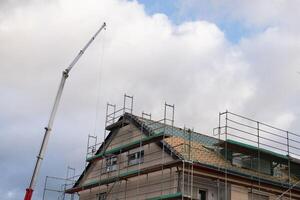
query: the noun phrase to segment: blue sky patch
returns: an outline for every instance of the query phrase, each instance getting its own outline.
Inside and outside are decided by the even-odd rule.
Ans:
[[[204,7],[202,11],[195,9],[190,9],[189,11],[181,12],[180,5],[180,0],[139,0],[137,1],[145,6],[145,10],[147,14],[152,15],[156,13],[163,13],[168,16],[171,21],[175,24],[179,24],[186,21],[205,20],[215,24],[225,33],[226,37],[230,42],[234,43],[238,43],[242,37],[246,37],[254,33],[259,32],[256,30],[251,30],[245,26],[244,26],[242,22],[236,21],[229,19],[220,18],[217,13],[212,13],[216,10],[210,8],[211,5],[208,4],[206,9]],[[201,14],[198,13],[201,12]]]

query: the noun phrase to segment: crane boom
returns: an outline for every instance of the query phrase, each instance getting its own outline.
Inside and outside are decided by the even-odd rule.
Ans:
[[[83,48],[79,52],[67,68],[63,71],[62,76],[59,87],[57,92],[48,123],[47,127],[45,127],[45,131],[43,139],[37,159],[35,165],[30,183],[29,187],[26,190],[24,200],[31,200],[32,194],[34,190],[36,183],[36,179],[39,173],[40,167],[41,167],[41,163],[44,157],[47,145],[52,127],[55,117],[61,98],[65,83],[69,75],[69,73],[90,45],[101,31],[106,27],[106,23],[103,23],[103,24],[92,37]]]

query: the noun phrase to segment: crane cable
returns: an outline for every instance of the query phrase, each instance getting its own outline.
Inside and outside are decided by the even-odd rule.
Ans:
[[[97,124],[99,116],[99,109],[100,103],[101,101],[100,96],[102,89],[101,90],[102,82],[103,66],[104,55],[105,43],[105,33],[103,36],[103,42],[101,43],[100,63],[98,67],[97,77],[96,98],[95,112],[93,130],[93,135],[96,136],[97,126]]]

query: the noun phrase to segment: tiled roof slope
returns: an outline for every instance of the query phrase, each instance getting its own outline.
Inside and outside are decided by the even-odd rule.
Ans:
[[[218,139],[202,134],[196,132],[192,132],[189,137],[189,133],[188,135],[187,130],[180,128],[168,125],[166,125],[165,130],[165,134],[179,137],[183,138],[188,141],[190,136],[191,141],[199,142],[200,143],[211,147],[218,143],[219,141]],[[144,119],[139,117],[138,119],[144,123],[144,125],[145,125],[153,130],[157,130],[157,132],[161,131],[164,127],[162,123],[155,122],[151,120],[147,119]]]
[[[158,133],[164,130],[166,135],[171,135],[172,137],[167,138],[164,140],[168,146],[178,153],[179,153],[181,158],[188,160],[194,160],[192,161],[219,168],[224,169],[230,170],[239,173],[244,174],[249,176],[277,182],[280,183],[288,183],[288,172],[283,171],[281,176],[274,176],[262,173],[249,169],[239,167],[234,165],[229,161],[224,158],[216,149],[216,145],[220,142],[217,138],[215,138],[205,135],[199,133],[193,132],[189,135],[186,130],[176,127],[168,125],[165,126],[161,123],[146,119],[135,116],[138,121],[148,128],[152,129],[154,133]],[[299,181],[299,179],[295,177],[291,177],[291,183]],[[189,147],[191,149],[189,154]],[[188,146],[190,143],[191,147]]]
[[[198,162],[216,167],[233,171],[256,177],[260,177],[260,178],[278,182],[287,182],[288,178],[287,174],[283,176],[279,177],[280,176],[273,176],[261,173],[256,172],[256,171],[239,167],[233,165],[221,155],[212,149],[205,147],[205,145],[198,142],[190,142],[191,146],[191,150],[189,155],[189,142],[182,138],[173,136],[164,140],[185,158],[185,159],[190,160],[188,159]],[[297,178],[293,177],[292,178],[292,182],[298,182]]]

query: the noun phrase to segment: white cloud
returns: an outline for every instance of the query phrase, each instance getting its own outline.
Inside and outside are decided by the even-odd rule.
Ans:
[[[294,122],[295,118],[294,114],[292,113],[283,113],[276,116],[275,122],[272,124],[274,124],[278,127],[283,127],[281,128],[286,129],[290,128],[291,124]]]
[[[228,109],[271,121],[282,121],[282,126],[297,128],[294,124],[298,116],[297,95],[299,91],[297,69],[299,62],[299,40],[296,32],[285,31],[279,26],[270,28],[258,35],[242,40],[240,44],[232,45],[226,38],[224,34],[214,23],[203,21],[185,22],[176,26],[165,14],[146,15],[143,6],[134,1],[114,0],[99,1],[95,0],[82,1],[62,0],[45,3],[34,2],[24,6],[15,7],[13,12],[8,12],[0,21],[0,58],[1,62],[0,87],[1,95],[0,112],[0,132],[1,136],[0,159],[6,161],[10,167],[0,165],[1,169],[5,169],[5,178],[0,181],[0,187],[13,188],[16,184],[4,185],[9,180],[15,180],[21,192],[29,179],[42,136],[62,71],[103,21],[108,22],[107,30],[102,32],[71,73],[67,82],[42,170],[42,175],[64,175],[66,165],[82,167],[84,158],[86,135],[94,132],[96,96],[100,98],[99,116],[96,125],[96,132],[101,136],[103,131],[104,108],[106,101],[122,105],[122,95],[126,92],[135,96],[135,110],[138,115],[142,110],[153,113],[155,119],[162,118],[162,103],[166,101],[176,106],[175,124],[187,126],[208,134],[217,122],[217,112]],[[283,119],[275,117],[282,113],[292,113]],[[25,164],[20,168],[16,167],[21,161]],[[39,182],[40,186],[43,178]]]

